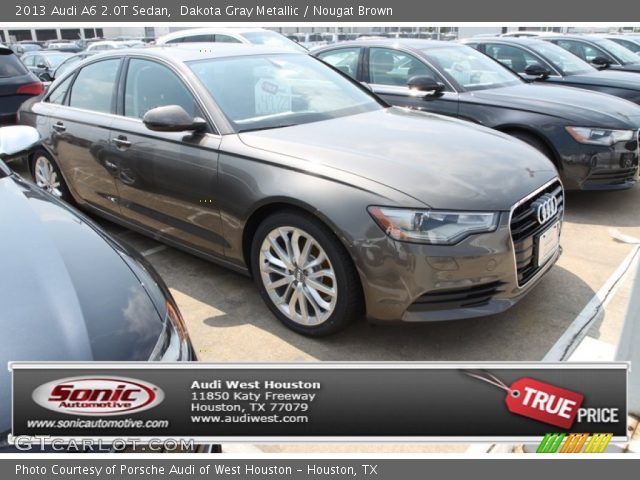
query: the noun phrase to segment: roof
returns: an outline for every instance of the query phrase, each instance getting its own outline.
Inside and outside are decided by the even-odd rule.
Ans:
[[[515,44],[519,44],[525,46],[529,45],[544,44],[549,44],[540,37],[495,37],[493,38],[473,38],[463,41],[463,43],[494,43]],[[545,36],[545,39],[550,38]]]
[[[28,51],[24,53],[22,59],[26,56],[44,56],[55,55],[66,54],[71,56],[75,53],[67,50],[47,49],[37,50]]]
[[[241,35],[248,32],[255,32],[266,31],[262,28],[250,27],[203,27],[199,28],[193,28],[180,30],[172,32],[157,38],[157,41],[163,41],[186,36],[210,34],[218,34]]]
[[[460,47],[462,44],[450,41],[404,38],[382,38],[378,39],[358,39],[351,41],[342,42],[325,46],[312,50],[312,51],[319,51],[328,48],[334,48],[337,46],[397,46],[419,50],[448,47]]]
[[[186,62],[205,59],[266,54],[285,54],[306,55],[306,53],[286,48],[268,47],[256,45],[227,43],[189,43],[185,44],[174,44],[150,46],[141,48],[133,48],[113,50],[97,54],[96,57],[119,56],[126,54],[137,54],[181,61]]]

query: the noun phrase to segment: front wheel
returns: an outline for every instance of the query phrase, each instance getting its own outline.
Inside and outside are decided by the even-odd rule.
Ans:
[[[348,323],[360,315],[362,302],[359,280],[351,259],[338,239],[321,223],[312,216],[296,212],[280,212],[269,217],[257,228],[252,247],[252,271],[261,294],[270,309],[286,326],[299,333],[311,336],[322,336],[334,333],[346,327]]]

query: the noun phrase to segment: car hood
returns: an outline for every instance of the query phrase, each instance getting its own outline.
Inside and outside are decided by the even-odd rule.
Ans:
[[[145,289],[112,244],[70,208],[15,176],[0,178],[0,217],[2,221],[0,247],[3,251],[0,281],[0,304],[2,308],[0,350],[0,433],[9,428],[10,384],[7,362],[22,360],[92,361],[148,360],[161,332],[162,321]]]
[[[557,175],[552,163],[538,151],[520,141],[496,131],[467,122],[431,114],[393,107],[368,113],[277,129],[243,133],[239,135],[245,144],[255,148],[287,155],[301,160],[297,168],[316,171],[318,164],[346,172],[394,189],[432,208],[487,210],[508,210],[514,203]]]
[[[461,100],[466,99],[480,103],[544,114],[566,119],[578,125],[596,126],[610,128],[640,128],[640,107],[634,103],[612,96],[596,92],[590,92],[580,89],[546,85],[523,84],[514,86],[491,89],[462,94]]]
[[[636,91],[640,94],[640,76],[632,72],[617,70],[596,70],[586,73],[566,76],[564,78],[568,83],[578,85],[608,86]]]

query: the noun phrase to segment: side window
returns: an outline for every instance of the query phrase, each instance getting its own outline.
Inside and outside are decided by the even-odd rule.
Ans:
[[[73,74],[65,80],[53,90],[53,92],[48,96],[47,101],[54,104],[62,104],[64,100],[66,94],[71,84],[73,78]]]
[[[240,41],[233,37],[228,35],[220,34],[215,34],[215,42],[220,43],[241,43]]]
[[[166,43],[170,44],[177,43],[183,43],[185,39],[183,37],[179,37],[177,38],[168,40]]]
[[[557,45],[570,52],[582,59],[588,62],[592,62],[595,57],[603,57],[612,62],[616,63],[611,56],[599,48],[593,47],[588,44],[581,42],[570,40],[557,40]]]
[[[360,56],[361,48],[342,48],[320,53],[318,57],[329,64],[346,74],[355,79],[357,79],[358,63]]]
[[[640,52],[640,45],[636,43],[629,41],[625,39],[615,38],[610,38],[610,40],[614,41],[620,45],[635,53],[636,53]]]
[[[35,56],[35,58],[34,62],[35,66],[39,68],[42,65],[47,65],[47,63],[43,56],[39,55],[40,56]]]
[[[197,35],[189,36],[185,37],[182,39],[183,43],[200,43],[205,42],[203,43],[213,42],[214,40],[214,36],[212,35],[207,34],[203,34],[201,35]]]
[[[541,64],[540,60],[528,52],[519,48],[508,45],[496,44],[489,44],[484,48],[487,55],[493,58],[512,70],[518,73],[524,73],[527,67],[533,64]]]
[[[138,59],[133,59],[129,62],[125,90],[125,101],[124,116],[141,119],[148,110],[156,107],[170,105],[179,105],[188,113],[193,116],[202,116],[192,95],[178,76],[165,66],[153,61]]]
[[[101,61],[88,65],[80,70],[71,89],[69,104],[72,107],[95,111],[105,113],[110,113],[113,99],[117,74],[120,62],[120,58]]]
[[[35,64],[35,56],[33,55],[29,56],[26,56],[22,58],[22,60],[25,66],[29,67],[33,67]]]
[[[406,86],[409,79],[414,76],[429,76],[436,80],[441,80],[439,75],[430,67],[413,56],[400,51],[384,48],[371,48],[369,51],[369,74],[371,83],[381,85]]]

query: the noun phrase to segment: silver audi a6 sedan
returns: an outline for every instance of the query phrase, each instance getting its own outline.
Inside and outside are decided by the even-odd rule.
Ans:
[[[325,335],[336,331],[363,314],[373,320],[433,321],[474,317],[501,312],[514,304],[548,271],[560,253],[559,240],[563,210],[563,190],[554,166],[540,152],[506,135],[459,120],[389,106],[342,73],[303,53],[247,46],[193,44],[187,47],[160,47],[99,54],[55,81],[46,95],[22,105],[20,122],[38,127],[44,140],[41,148],[30,158],[31,170],[38,185],[87,210],[253,277],[266,304],[285,325],[305,335]]]

